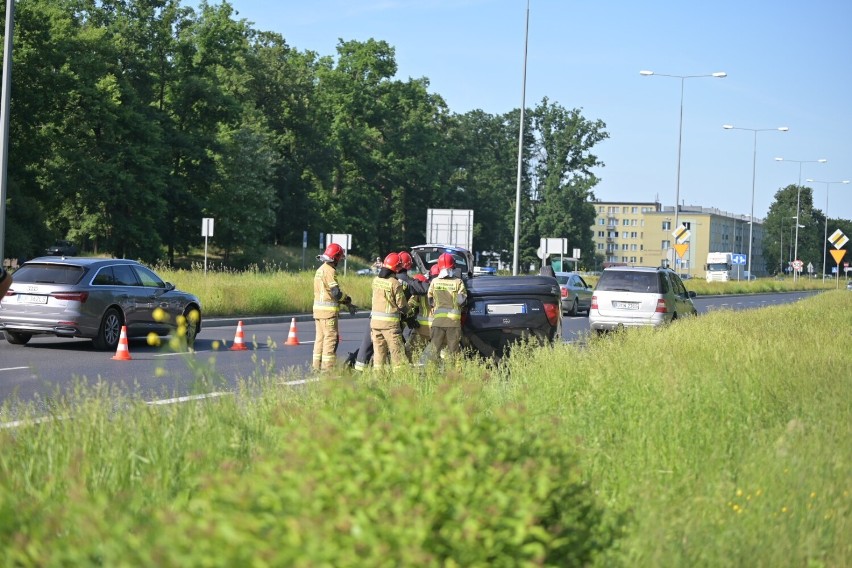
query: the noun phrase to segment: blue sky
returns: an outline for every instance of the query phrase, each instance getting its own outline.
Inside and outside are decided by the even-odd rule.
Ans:
[[[614,0],[610,1],[530,0],[526,103],[529,109],[546,97],[567,108],[579,108],[586,119],[605,121],[610,138],[595,149],[605,166],[596,172],[602,180],[594,192],[601,201],[659,201],[673,206],[676,193],[681,79],[639,76],[640,69],[673,75],[702,75],[724,70],[728,78],[694,78],[684,80],[680,194],[681,203],[717,208],[735,214],[750,214],[754,170],[754,216],[764,217],[777,189],[799,181],[799,162],[776,162],[775,157],[804,161],[827,159],[827,164],[801,163],[802,183],[813,187],[816,208],[826,209],[826,183],[806,184],[807,178],[825,181],[852,180],[852,3],[847,0],[663,1]],[[431,91],[441,95],[454,113],[478,109],[497,115],[521,106],[527,0],[230,0],[239,17],[253,22],[255,28],[280,32],[291,47],[334,56],[338,40],[383,39],[395,48],[399,79],[428,77]],[[852,185],[831,184],[829,189],[828,216],[852,219]],[[755,134],[748,130],[723,130],[723,123],[750,129],[789,127],[789,132],[758,131],[756,165],[753,169]]]

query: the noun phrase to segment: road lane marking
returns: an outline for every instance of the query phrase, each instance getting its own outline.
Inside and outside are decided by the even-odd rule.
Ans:
[[[149,405],[164,405],[180,403],[198,400],[202,400],[210,398],[214,398],[231,395],[235,394],[231,392],[214,392],[205,394],[186,396],[168,399],[163,399],[146,402]]]
[[[30,368],[26,366],[23,366],[19,367],[0,368],[0,371],[6,371],[21,370],[28,369]]]

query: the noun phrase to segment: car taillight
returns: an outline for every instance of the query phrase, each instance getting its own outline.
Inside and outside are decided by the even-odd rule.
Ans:
[[[563,298],[568,296],[568,292],[567,288],[562,287],[561,290],[561,295]]]
[[[544,307],[547,318],[551,326],[556,326],[559,319],[561,310],[558,304],[545,303]]]
[[[81,303],[85,303],[88,298],[89,292],[56,292],[51,294],[52,297],[59,300],[73,301],[77,301]]]
[[[661,298],[657,300],[657,303],[655,311],[657,313],[667,313],[667,308],[665,300]]]
[[[597,297],[594,295],[593,295],[591,300],[591,304],[590,309],[597,310],[598,308],[598,304]]]

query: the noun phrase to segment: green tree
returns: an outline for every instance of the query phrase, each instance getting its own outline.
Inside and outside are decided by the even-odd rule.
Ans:
[[[532,129],[535,142],[532,150],[533,162],[533,193],[535,216],[534,227],[540,237],[568,238],[569,247],[582,249],[582,258],[592,259],[595,251],[590,228],[595,222],[595,210],[590,201],[593,197],[593,189],[599,181],[591,169],[605,165],[591,152],[594,147],[609,136],[602,121],[589,121],[576,109],[569,111],[557,104],[552,104],[545,97],[532,113]]]

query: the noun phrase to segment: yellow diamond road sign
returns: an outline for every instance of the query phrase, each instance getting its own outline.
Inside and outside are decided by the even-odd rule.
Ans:
[[[842,248],[849,240],[842,231],[838,229],[831,235],[828,239],[836,249]]]
[[[673,230],[672,235],[675,237],[676,243],[681,243],[689,239],[691,232],[687,229],[685,225],[681,224],[674,232]]]

